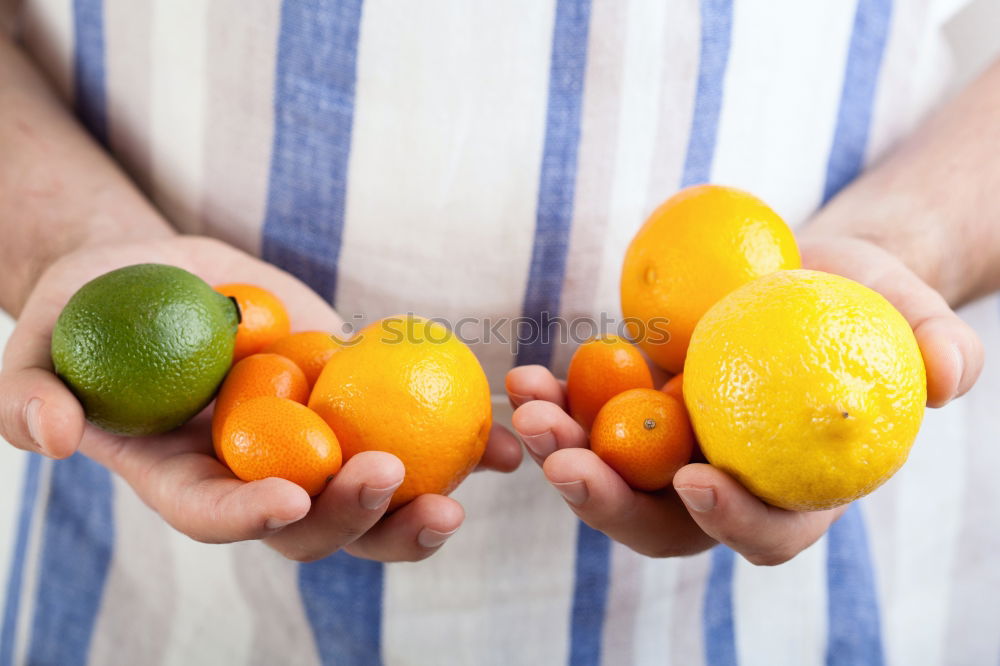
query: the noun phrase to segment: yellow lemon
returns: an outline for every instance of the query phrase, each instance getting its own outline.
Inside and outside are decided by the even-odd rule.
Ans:
[[[903,465],[918,431],[926,402],[925,368],[912,330],[900,313],[879,294],[849,279],[816,271],[790,269],[756,279],[723,297],[701,318],[692,335],[684,372],[684,396],[698,440],[707,459],[739,480],[748,490],[772,505],[791,510],[819,510],[850,502],[876,489]]]

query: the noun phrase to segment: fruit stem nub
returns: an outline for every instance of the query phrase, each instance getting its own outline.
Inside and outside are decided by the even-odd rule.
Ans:
[[[237,300],[234,296],[229,296],[228,299],[232,302],[236,312],[237,320],[238,325],[242,323],[242,314]]]
[[[644,422],[645,429],[650,430],[654,429],[656,426],[655,420],[651,418],[647,418]]]

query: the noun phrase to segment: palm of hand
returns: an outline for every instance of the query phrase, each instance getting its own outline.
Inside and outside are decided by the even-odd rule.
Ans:
[[[262,538],[286,556],[301,560],[318,559],[342,547],[357,555],[384,560],[414,560],[429,556],[464,519],[460,504],[443,496],[425,495],[383,519],[391,492],[401,483],[404,471],[397,457],[375,451],[353,457],[315,502],[298,485],[276,478],[248,483],[238,480],[213,456],[208,415],[204,413],[176,431],[154,437],[136,438],[113,435],[85,422],[80,405],[52,373],[48,347],[51,330],[64,304],[83,283],[108,271],[131,264],[152,262],[176,265],[195,273],[210,283],[243,282],[261,285],[273,291],[285,304],[296,329],[340,332],[342,320],[322,299],[291,275],[216,240],[178,236],[167,240],[78,250],[54,263],[41,278],[27,302],[5,352],[2,393],[15,395],[19,404],[28,404],[31,395],[42,400],[33,437],[26,425],[19,432],[5,433],[14,444],[19,440],[54,457],[67,457],[76,449],[122,476],[143,500],[180,531],[206,543]],[[520,455],[515,439],[505,431],[495,427],[483,466],[507,470],[517,466]]]

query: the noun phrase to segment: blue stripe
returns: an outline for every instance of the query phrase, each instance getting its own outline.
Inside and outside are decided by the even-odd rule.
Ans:
[[[516,365],[550,364],[555,342],[549,335],[552,319],[558,316],[565,270],[576,183],[591,6],[590,0],[558,0],[552,36],[545,138],[541,165],[532,256],[523,307],[523,319],[531,324],[533,336],[517,350]],[[573,602],[570,621],[570,663],[576,665],[599,663],[607,595],[610,542],[606,536],[580,523],[577,540]]]
[[[710,182],[716,144],[732,35],[733,13],[732,0],[702,0],[700,7],[701,19],[701,34],[698,81],[681,187]],[[703,613],[703,633],[707,663],[713,666],[737,663],[732,598],[734,555],[732,550],[724,546],[718,546],[712,551],[711,566],[705,593]]]
[[[333,304],[337,287],[337,266],[341,251],[355,96],[357,49],[362,10],[362,0],[299,0],[283,3],[278,44],[274,105],[275,119],[267,208],[263,228],[262,254],[265,259],[296,275]]]
[[[867,148],[870,125],[881,63],[888,37],[892,11],[892,0],[858,0],[833,142],[829,157],[823,199],[824,203],[858,175],[861,169]]]
[[[735,558],[735,552],[723,545],[718,545],[711,552],[711,569],[707,585],[704,609],[704,627],[706,662],[709,666],[728,666],[737,664],[733,599],[733,581]]]
[[[267,209],[263,230],[263,258],[291,272],[332,303],[336,296],[338,263],[342,242],[355,97],[358,41],[362,16],[362,0],[301,0],[283,3],[278,41],[274,107],[275,119]],[[320,656],[324,664],[377,664],[381,662],[381,609],[384,568],[380,563],[358,560],[342,552],[320,561],[299,567],[299,589]]]
[[[597,666],[600,662],[609,581],[610,541],[605,535],[580,522],[577,543],[574,594],[571,619],[570,654],[569,663],[573,666]]]
[[[828,643],[826,651],[826,663],[830,666],[861,664],[868,666],[878,666],[884,663],[884,654],[881,636],[879,604],[877,598],[874,573],[863,516],[858,504],[854,503],[828,531]]]
[[[108,132],[105,63],[105,38],[103,4],[102,0],[73,0],[74,54],[74,92],[78,113],[84,125],[100,143],[107,145]]]
[[[871,562],[863,523],[855,506],[829,531],[829,627],[828,663],[882,664],[882,650]],[[864,157],[878,72],[887,35],[890,10],[889,0],[860,0],[855,21],[833,147],[829,159],[824,197],[825,201],[858,174]],[[732,597],[733,552],[723,547],[714,550],[705,605],[705,628],[706,656],[709,664],[737,664]],[[704,146],[714,147],[714,126],[711,139],[699,139],[696,134],[700,119],[697,105],[685,174],[685,185],[709,181],[711,154]],[[714,105],[721,95],[721,71],[716,86],[708,85],[710,100],[703,106],[712,113],[713,123],[717,123],[718,107]],[[731,30],[731,6],[729,18],[717,17],[727,35]],[[720,67],[715,59],[709,59],[710,66]],[[706,16],[705,5],[717,3],[703,3],[703,22]],[[698,90],[702,93],[703,68]]]
[[[53,463],[50,490],[43,531],[38,583],[27,661],[32,664],[57,664],[68,666],[86,663],[113,551],[112,488],[110,472],[79,453],[68,459]]]
[[[342,666],[376,665],[381,663],[381,608],[384,568],[380,563],[357,559],[341,552],[320,561],[301,565],[299,571],[300,591],[321,660],[323,664]]]
[[[883,664],[884,656],[880,626],[880,613],[875,583],[874,570],[863,517],[859,507],[855,504],[830,529],[828,535],[828,641],[826,657],[827,664]],[[892,10],[891,0],[859,0],[851,38],[836,126],[828,162],[824,195],[824,203],[856,177],[862,168],[867,146],[876,88],[888,34]]]
[[[550,338],[552,319],[558,316],[564,275],[575,191],[590,13],[590,0],[557,0],[550,64],[546,130],[541,167],[533,248],[523,307],[524,322],[538,335],[518,348],[516,365],[535,364],[549,365],[556,341]]]
[[[13,662],[13,651],[17,620],[20,608],[20,599],[23,586],[24,565],[30,530],[36,507],[42,458],[37,455],[29,455],[24,477],[20,514],[11,566],[7,584],[7,592],[3,617],[3,625],[0,631],[0,666],[10,666]]]
[[[681,187],[709,182],[711,178],[711,168],[714,157],[718,125],[722,106],[724,79],[730,50],[733,14],[732,0],[702,0],[700,9],[701,17],[701,35],[699,71],[691,128],[682,178]]]

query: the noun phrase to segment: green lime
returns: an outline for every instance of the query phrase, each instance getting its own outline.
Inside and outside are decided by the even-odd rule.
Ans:
[[[158,264],[140,264],[117,269],[88,282],[73,295],[61,313],[53,331],[51,353],[55,370],[82,403],[88,420],[109,431],[129,435],[147,435],[166,432],[186,422],[210,402],[231,364],[239,315],[235,304],[196,276],[180,268]]]

